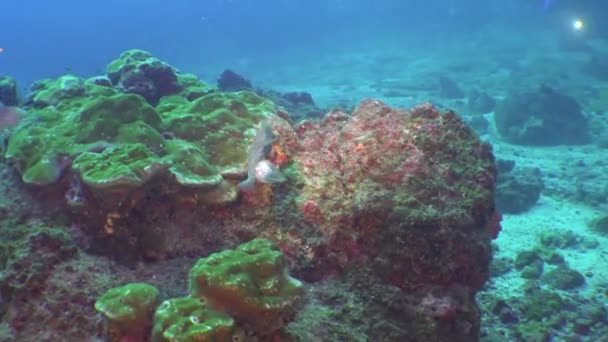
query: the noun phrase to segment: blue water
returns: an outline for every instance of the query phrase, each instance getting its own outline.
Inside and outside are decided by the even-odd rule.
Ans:
[[[551,23],[551,14],[543,10],[543,1],[465,1],[411,0],[407,1],[369,0],[352,1],[340,0],[317,1],[285,0],[250,1],[246,0],[177,0],[170,3],[158,0],[138,1],[109,0],[101,2],[23,0],[4,0],[0,5],[0,46],[5,50],[0,56],[0,73],[7,73],[22,81],[22,88],[34,80],[45,77],[54,77],[67,72],[83,75],[101,74],[106,65],[124,50],[135,47],[147,50],[180,68],[196,71],[206,78],[215,78],[206,65],[233,67],[232,62],[245,59],[252,61],[251,70],[293,65],[321,54],[328,54],[344,46],[351,47],[353,43],[370,39],[391,39],[395,45],[404,40],[420,39],[427,42],[436,39],[447,39],[445,35],[479,32],[489,25],[504,22],[515,27],[525,24]],[[558,1],[549,11],[557,11]]]

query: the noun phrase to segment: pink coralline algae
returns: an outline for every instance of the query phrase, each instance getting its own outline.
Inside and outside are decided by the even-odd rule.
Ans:
[[[429,294],[422,299],[419,308],[420,312],[429,316],[440,319],[448,320],[452,320],[457,316],[456,304],[453,298],[446,296],[436,297],[432,294]]]
[[[288,168],[298,187],[291,190],[289,202],[276,202],[275,207],[295,203],[301,221],[297,224],[312,226],[304,240],[312,240],[306,253],[312,248],[315,262],[325,266],[341,267],[345,259],[354,262],[363,254],[367,260],[374,259],[387,261],[375,269],[386,272],[385,277],[400,287],[414,287],[421,281],[448,283],[464,281],[475,287],[481,286],[487,277],[487,262],[490,256],[488,240],[495,234],[484,229],[494,214],[493,197],[495,176],[494,161],[490,146],[480,141],[474,132],[452,112],[440,113],[430,105],[419,106],[410,111],[395,110],[377,101],[369,100],[361,103],[351,115],[338,111],[330,112],[319,122],[304,122],[294,129],[275,127],[278,132],[278,143],[287,151],[292,163]],[[320,272],[329,271],[332,267],[320,268]],[[300,243],[292,248],[303,248]]]

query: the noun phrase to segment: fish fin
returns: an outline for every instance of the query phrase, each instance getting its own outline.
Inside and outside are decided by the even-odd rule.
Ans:
[[[238,184],[238,188],[240,191],[247,192],[252,192],[255,188],[255,179],[249,178],[243,181]]]

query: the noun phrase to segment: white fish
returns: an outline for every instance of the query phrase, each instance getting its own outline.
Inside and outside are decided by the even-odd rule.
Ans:
[[[276,137],[273,132],[270,124],[267,120],[263,120],[258,128],[253,142],[248,151],[248,178],[239,184],[239,189],[243,191],[250,191],[254,189],[256,180],[262,183],[277,183],[285,181],[286,179],[279,169],[274,166],[271,162],[265,159]]]

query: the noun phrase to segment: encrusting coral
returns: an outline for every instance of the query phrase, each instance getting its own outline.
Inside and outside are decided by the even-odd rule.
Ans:
[[[199,259],[189,273],[190,296],[168,299],[159,304],[159,292],[154,286],[143,283],[133,283],[110,289],[96,301],[95,308],[106,318],[106,331],[110,341],[147,341],[151,338],[152,342],[175,341],[191,342],[198,341],[206,341],[229,342],[242,333],[242,328],[238,329],[237,325],[245,327],[251,334],[261,337],[270,338],[295,316],[303,294],[302,282],[289,276],[284,257],[269,240],[258,238],[243,244],[232,250],[227,250]]]

